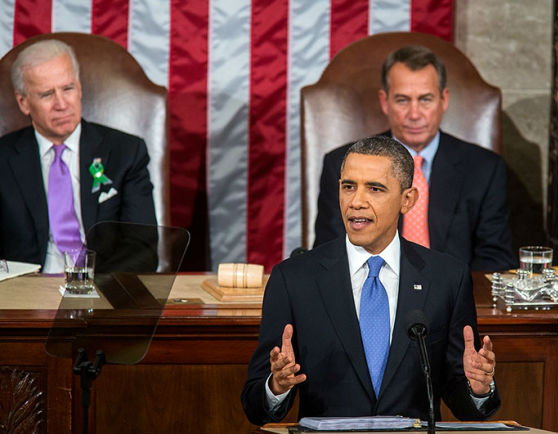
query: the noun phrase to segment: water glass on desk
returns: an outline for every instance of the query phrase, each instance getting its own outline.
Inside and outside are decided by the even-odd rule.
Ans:
[[[9,268],[8,265],[7,260],[3,259],[0,259],[0,273],[7,273],[9,272]]]
[[[540,246],[527,246],[519,248],[520,269],[527,271],[529,273],[529,277],[533,277],[535,275],[543,275],[543,270],[548,269],[552,266],[553,254],[552,248]]]
[[[65,290],[72,294],[76,294],[83,295],[92,293],[95,289],[94,281],[95,255],[95,251],[84,249],[74,250],[64,252],[64,264]]]

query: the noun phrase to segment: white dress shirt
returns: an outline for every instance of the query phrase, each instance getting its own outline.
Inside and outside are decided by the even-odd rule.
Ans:
[[[400,260],[400,239],[396,230],[396,235],[389,245],[378,255],[383,259],[385,263],[381,268],[378,276],[387,293],[389,306],[390,318],[390,344],[392,337],[398,299]],[[369,258],[373,256],[362,247],[353,245],[346,235],[346,243],[353,296],[357,317],[360,317],[360,304],[362,288],[368,275],[369,269],[367,262]]]
[[[80,186],[79,147],[81,128],[80,122],[70,136],[66,139],[64,143],[67,149],[62,153],[62,159],[67,165],[71,175],[73,192],[74,206],[80,229],[81,241],[85,244],[85,236],[81,213]],[[35,130],[35,136],[39,146],[40,157],[44,186],[45,191],[48,198],[48,183],[50,167],[54,159],[55,153],[52,148],[53,144],[46,138]],[[49,228],[49,236],[45,262],[41,272],[46,273],[59,273],[63,272],[64,265],[63,254],[59,250],[53,240],[52,233]]]

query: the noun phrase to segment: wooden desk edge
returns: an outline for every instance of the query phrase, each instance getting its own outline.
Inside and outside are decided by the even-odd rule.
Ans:
[[[255,433],[259,434],[270,433],[279,433],[283,434],[288,432],[288,427],[298,425],[298,423],[268,423],[257,429]],[[516,421],[510,420],[499,420],[495,421],[488,421],[484,422],[480,421],[475,421],[470,423],[502,423],[513,426],[519,427],[523,426]],[[459,433],[464,434],[469,432],[473,432],[476,434],[489,433],[508,432],[506,431],[477,431],[479,430],[471,431],[465,431],[461,430],[457,431],[448,431],[444,430],[443,432],[448,434],[455,433]],[[535,434],[552,434],[552,432],[536,428],[525,427],[529,431],[519,431],[519,432]],[[403,433],[408,433],[408,431],[388,431],[392,434]],[[383,431],[373,431],[379,433]],[[466,421],[461,423],[467,423]]]

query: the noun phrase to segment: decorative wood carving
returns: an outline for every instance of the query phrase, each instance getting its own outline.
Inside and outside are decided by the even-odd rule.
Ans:
[[[9,433],[13,434],[22,433],[39,433],[45,430],[46,424],[46,413],[44,410],[44,396],[38,385],[37,374],[32,373],[18,368],[0,367],[0,434]]]

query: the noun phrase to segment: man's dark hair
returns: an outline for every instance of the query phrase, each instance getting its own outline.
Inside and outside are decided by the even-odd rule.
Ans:
[[[437,73],[439,89],[441,93],[446,87],[447,81],[447,75],[445,66],[441,60],[429,49],[423,46],[415,45],[409,45],[392,52],[387,57],[382,67],[382,87],[387,94],[389,90],[389,79],[388,75],[390,70],[395,63],[399,62],[403,63],[406,67],[413,71],[421,70],[429,65],[433,66]]]
[[[379,135],[362,139],[355,142],[347,151],[342,162],[341,171],[343,170],[347,157],[351,154],[357,154],[379,156],[387,157],[391,159],[392,165],[391,164],[393,175],[398,179],[402,191],[412,186],[414,170],[414,162],[412,157],[406,148],[397,141],[389,137]]]

